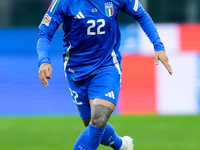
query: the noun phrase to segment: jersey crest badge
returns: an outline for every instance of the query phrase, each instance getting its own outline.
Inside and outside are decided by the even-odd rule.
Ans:
[[[49,26],[49,25],[51,21],[51,17],[47,14],[45,14],[45,17],[44,15],[43,19],[41,23],[47,25],[45,26]]]
[[[114,14],[113,2],[112,4],[112,2],[108,2],[106,3],[105,4],[105,11],[107,16],[110,17]]]

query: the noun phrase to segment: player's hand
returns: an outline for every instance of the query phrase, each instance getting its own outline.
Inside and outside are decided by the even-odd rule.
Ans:
[[[156,65],[159,65],[159,61],[163,62],[162,63],[168,71],[171,76],[173,73],[173,72],[169,63],[169,60],[164,50],[162,51],[155,51],[154,56],[154,58]]]
[[[51,79],[52,77],[51,76],[52,68],[50,64],[48,63],[43,63],[39,68],[39,74],[38,72],[39,76],[39,77],[42,83],[45,87],[49,86],[49,84],[47,80],[47,79]]]

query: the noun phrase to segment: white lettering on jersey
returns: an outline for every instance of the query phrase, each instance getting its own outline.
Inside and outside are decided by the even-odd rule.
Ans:
[[[88,19],[87,24],[92,24],[88,26],[87,31],[87,35],[97,35],[95,34],[100,35],[105,34],[105,31],[101,31],[101,27],[102,29],[105,25],[105,20],[103,19],[98,19],[97,22],[100,23],[101,23],[97,28],[97,33],[93,31],[90,30],[94,28],[95,28],[96,24],[95,20],[89,20]]]
[[[101,23],[102,24],[98,26],[97,30],[97,34],[105,34],[105,31],[101,31],[101,28],[105,26],[105,20],[103,19],[99,19],[96,21]]]
[[[88,19],[87,24],[91,24],[92,25],[88,26],[87,31],[87,35],[96,35],[96,32],[93,32],[90,30],[96,26],[96,24],[94,20],[89,20]]]
[[[69,88],[70,92],[71,90],[71,95],[73,98],[74,99],[73,102],[78,105],[82,105],[84,103],[80,102],[77,102],[78,95],[76,91],[72,90]]]

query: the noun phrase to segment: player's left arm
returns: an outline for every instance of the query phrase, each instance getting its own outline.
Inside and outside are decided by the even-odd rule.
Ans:
[[[139,23],[143,30],[144,31],[151,42],[153,44],[155,52],[154,53],[154,58],[156,65],[160,64],[157,62],[161,61],[171,75],[173,73],[170,65],[169,64],[169,60],[166,54],[164,45],[161,40],[156,27],[153,21],[149,15],[144,9],[139,1],[140,0],[120,0],[124,3],[122,3],[122,8],[121,10],[130,15]]]

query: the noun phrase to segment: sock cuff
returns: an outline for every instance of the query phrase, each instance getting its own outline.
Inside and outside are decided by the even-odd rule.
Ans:
[[[105,129],[105,127],[103,128],[98,128],[90,124],[89,125],[89,130],[93,132],[91,133],[95,133],[96,135],[100,135],[101,136]]]

